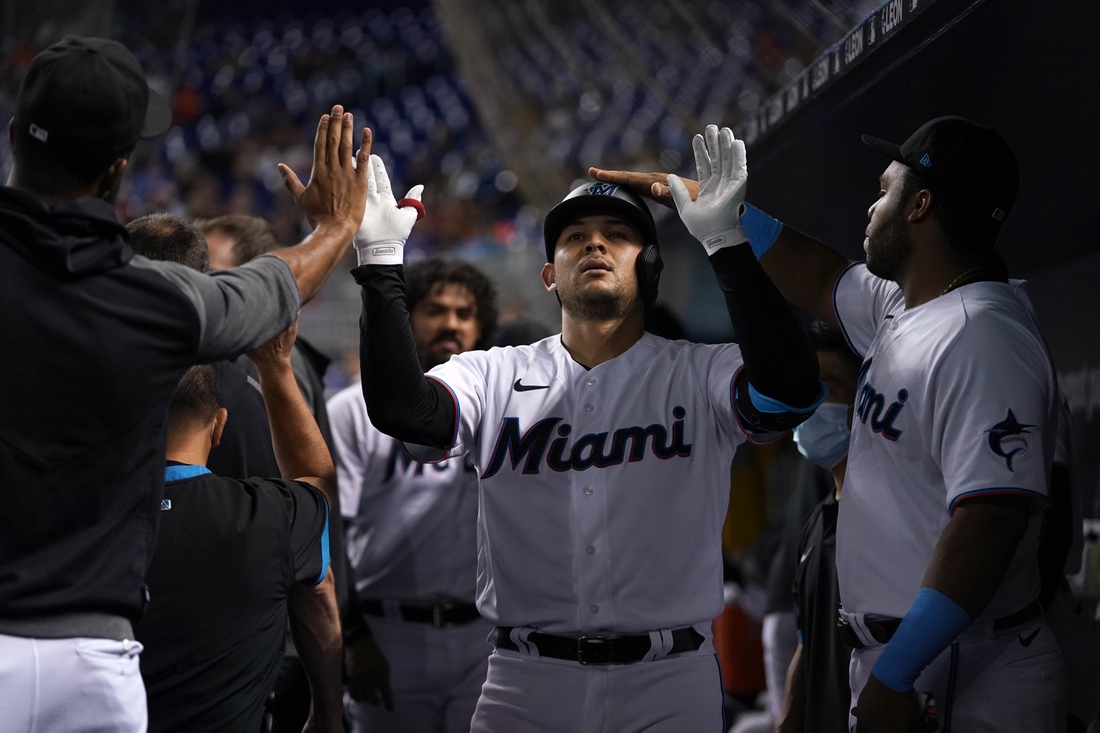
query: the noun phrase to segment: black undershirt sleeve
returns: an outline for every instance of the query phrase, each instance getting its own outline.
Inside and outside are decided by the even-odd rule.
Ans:
[[[791,308],[765,273],[747,244],[719,249],[709,259],[723,294],[744,362],[744,369],[735,388],[735,402],[742,418],[754,432],[785,431],[795,427],[809,417],[822,395],[817,358]],[[749,384],[759,394],[793,409],[779,412],[762,410],[765,406],[755,404],[748,389]]]
[[[456,409],[451,395],[441,383],[424,376],[413,337],[406,302],[403,265],[364,265],[351,270],[361,288],[363,307],[360,323],[361,384],[370,420],[380,431],[400,441],[442,449],[450,448],[453,441]]]

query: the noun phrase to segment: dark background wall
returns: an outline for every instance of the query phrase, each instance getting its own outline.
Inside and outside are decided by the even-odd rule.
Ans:
[[[900,142],[927,119],[949,113],[966,116],[996,128],[1012,144],[1021,168],[1021,185],[1016,204],[1004,225],[998,247],[1014,276],[1030,280],[1030,291],[1074,417],[1075,481],[1087,516],[1100,517],[1100,249],[1096,246],[1100,203],[1097,169],[1100,164],[1100,47],[1095,42],[1095,30],[1100,27],[1100,3],[1077,1],[1040,4],[1031,0],[991,0],[976,3],[938,0],[816,99],[811,100],[750,146],[750,200],[782,220],[830,243],[850,257],[860,260],[866,212],[877,194],[877,178],[887,163],[860,142],[861,132]]]

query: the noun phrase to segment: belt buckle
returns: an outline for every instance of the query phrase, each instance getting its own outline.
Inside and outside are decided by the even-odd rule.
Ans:
[[[582,666],[611,664],[611,646],[609,637],[601,635],[583,635],[577,639],[577,660]]]
[[[432,625],[436,628],[449,628],[455,625],[452,621],[445,620],[443,616],[444,613],[453,609],[455,604],[449,601],[443,603],[437,604],[432,607]]]

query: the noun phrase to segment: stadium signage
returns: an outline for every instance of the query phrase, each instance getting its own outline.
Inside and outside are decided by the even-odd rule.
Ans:
[[[932,5],[935,0],[886,0],[843,38],[828,49],[801,73],[738,125],[735,134],[750,146],[759,141],[795,111],[824,92],[843,74],[870,55],[888,39],[895,35],[914,18]]]

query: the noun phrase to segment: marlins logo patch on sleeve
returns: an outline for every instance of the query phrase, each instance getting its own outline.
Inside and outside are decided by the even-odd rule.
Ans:
[[[991,449],[997,456],[1004,458],[1010,471],[1014,471],[1013,466],[1013,460],[1015,456],[1024,454],[1028,451],[1030,442],[1028,437],[1030,433],[1029,428],[1037,427],[1035,425],[1023,424],[1018,421],[1011,409],[1009,409],[1006,418],[985,432],[989,434],[988,442]]]

